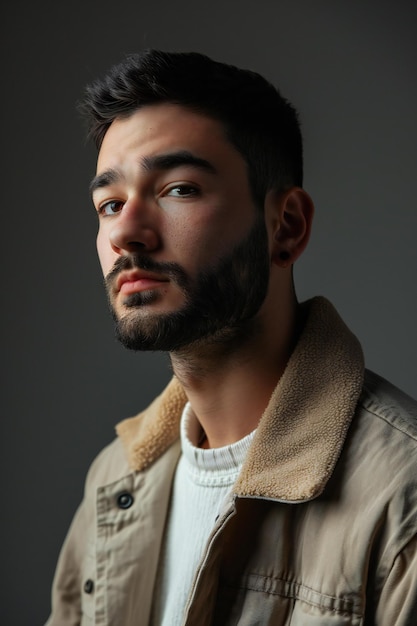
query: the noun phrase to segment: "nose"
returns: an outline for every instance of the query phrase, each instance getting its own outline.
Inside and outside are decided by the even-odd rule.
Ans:
[[[155,251],[160,245],[160,238],[158,234],[157,223],[157,218],[151,208],[144,202],[133,198],[126,201],[118,216],[112,223],[109,235],[111,245],[114,251],[120,255],[138,252],[148,252]]]

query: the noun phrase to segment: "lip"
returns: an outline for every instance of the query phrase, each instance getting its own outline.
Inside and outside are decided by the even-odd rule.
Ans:
[[[162,283],[169,282],[165,278],[157,276],[151,273],[138,270],[131,270],[133,271],[124,272],[119,276],[116,282],[116,289],[121,293],[126,295],[155,288],[161,286]]]

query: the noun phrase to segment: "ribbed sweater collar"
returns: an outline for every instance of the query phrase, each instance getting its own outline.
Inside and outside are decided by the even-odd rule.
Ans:
[[[181,416],[180,435],[182,452],[187,461],[194,471],[216,472],[223,473],[232,472],[240,469],[248,451],[256,431],[254,431],[242,439],[230,445],[218,448],[204,449],[198,447],[198,443],[202,433],[201,427],[189,402],[188,401]]]

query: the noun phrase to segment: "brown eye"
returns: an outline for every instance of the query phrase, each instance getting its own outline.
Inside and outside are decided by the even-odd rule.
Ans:
[[[108,216],[110,215],[114,215],[121,211],[123,204],[122,202],[113,200],[103,203],[99,208],[99,214]]]
[[[166,195],[173,197],[184,198],[192,197],[198,195],[198,189],[192,185],[180,184],[172,187],[168,190]]]

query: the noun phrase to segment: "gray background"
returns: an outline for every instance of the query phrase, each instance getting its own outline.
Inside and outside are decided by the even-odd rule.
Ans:
[[[416,172],[416,14],[414,2],[278,0],[204,2],[182,0],[142,2],[15,2],[5,4],[2,19],[2,107],[3,166],[6,197],[1,216],[3,381],[1,435],[2,514],[2,574],[1,625],[42,625],[49,611],[49,590],[60,545],[82,493],[84,475],[95,454],[114,437],[114,423],[144,407],[170,377],[166,356],[125,352],[114,340],[95,252],[96,219],[86,190],[94,169],[95,151],[84,143],[83,129],[74,108],[85,84],[127,53],[150,47],[181,51],[195,50],[260,72],[273,81],[300,110],[305,140],[305,186],[317,205],[311,244],[295,268],[299,299],[319,293],[330,298],[364,345],[368,365],[416,398],[417,392],[416,271],[417,267],[415,190]]]

